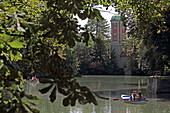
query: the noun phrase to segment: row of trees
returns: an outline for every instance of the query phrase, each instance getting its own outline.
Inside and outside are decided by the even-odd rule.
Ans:
[[[87,24],[85,26],[87,29],[92,35],[93,36],[91,40],[89,40],[88,45],[88,46],[82,43],[77,43],[75,47],[69,51],[67,49],[66,55],[67,53],[66,59],[67,59],[66,61],[71,63],[75,69],[79,74],[88,75],[108,75],[119,74],[123,74],[123,72],[118,67],[115,60],[114,50],[111,50],[110,28],[110,27],[106,20],[99,21],[95,20],[89,20]]]

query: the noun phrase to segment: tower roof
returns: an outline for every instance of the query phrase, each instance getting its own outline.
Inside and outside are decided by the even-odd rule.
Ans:
[[[112,16],[111,20],[115,19],[120,20],[121,18],[121,16],[119,15],[116,15]]]

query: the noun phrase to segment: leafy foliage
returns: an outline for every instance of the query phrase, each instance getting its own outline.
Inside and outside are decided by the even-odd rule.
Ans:
[[[119,9],[120,12],[125,11],[132,12],[135,19],[135,21],[138,27],[143,30],[149,30],[150,28],[150,23],[152,23],[154,24],[160,29],[164,28],[165,26],[163,25],[165,21],[165,19],[160,17],[163,17],[165,11],[166,12],[168,10],[169,6],[170,5],[169,0],[151,0],[153,1],[148,0],[138,1],[134,0],[128,1],[130,0],[118,0],[116,4],[116,8]]]
[[[125,3],[127,5],[124,7],[117,7],[123,10],[119,12],[125,17],[123,19],[125,23],[126,27],[127,25],[129,29],[129,35],[140,40],[140,44],[138,45],[142,45],[138,48],[138,54],[139,58],[137,62],[138,62],[140,70],[145,71],[146,74],[153,74],[153,72],[157,70],[161,71],[162,75],[167,67],[169,68],[169,40],[169,1],[167,0],[162,0],[142,1],[138,1],[137,0],[138,4],[134,3],[134,1],[127,2],[126,0],[125,1],[121,1],[121,3]]]
[[[76,60],[79,66],[79,68],[77,69],[80,74],[89,75],[99,75],[114,74],[118,74],[118,68],[114,60],[114,51],[111,51],[111,45],[110,34],[109,32],[110,28],[106,20],[99,21],[93,20],[89,20],[87,24],[86,23],[86,27],[91,34],[93,34],[90,38],[88,44],[89,42],[89,46],[88,47],[81,43],[77,43],[75,47],[73,48],[73,52],[71,53],[74,53],[77,60]]]
[[[53,85],[39,91],[45,94],[52,87],[52,91],[49,96],[52,103],[56,100],[56,92],[58,87],[59,93],[66,95],[68,99],[63,100],[69,101],[68,105],[75,105],[76,100],[79,98],[82,98],[78,100],[82,103],[92,102],[97,106],[97,103],[93,95],[88,88],[83,88],[83,86],[75,85],[77,84],[72,67],[66,64],[65,55],[61,52],[67,47],[74,47],[77,41],[83,41],[88,44],[90,34],[83,28],[78,25],[78,21],[75,17],[77,14],[80,19],[85,19],[87,18],[99,20],[102,19],[99,10],[92,7],[99,4],[107,6],[113,2],[109,1],[107,2],[99,1],[82,1],[68,0],[64,1],[60,0],[57,1],[53,0],[44,1],[38,0],[4,0],[0,2],[0,71],[0,77],[1,85],[0,94],[3,94],[3,92],[7,92],[10,97],[6,95],[2,95],[0,103],[1,112],[9,113],[22,112],[30,112],[37,113],[38,111],[33,108],[31,104],[24,100],[25,97],[29,99],[36,100],[37,98],[31,95],[25,94],[23,87],[24,79],[30,76],[50,76],[53,80],[39,80],[43,83],[49,83]],[[65,88],[73,92],[69,95],[65,92]],[[78,35],[80,31],[82,31],[82,35]],[[5,97],[8,97],[7,100],[4,100]],[[83,101],[87,99],[87,102]],[[66,105],[65,101],[63,104]]]

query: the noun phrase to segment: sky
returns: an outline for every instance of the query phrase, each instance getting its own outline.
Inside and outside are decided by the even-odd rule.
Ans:
[[[110,6],[106,11],[106,8],[102,6],[96,6],[95,8],[99,9],[101,13],[101,14],[104,18],[105,19],[107,20],[109,25],[110,25],[110,21],[112,16],[118,13],[116,11],[115,13],[115,8],[114,8]],[[87,22],[88,20],[87,19],[85,20],[78,19],[79,23],[81,23],[81,26],[84,26]]]

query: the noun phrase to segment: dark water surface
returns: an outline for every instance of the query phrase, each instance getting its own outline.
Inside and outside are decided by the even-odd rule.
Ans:
[[[142,76],[83,76],[82,78],[78,78],[78,82],[79,81],[81,85],[84,85],[88,87],[99,95],[106,98],[109,98],[109,100],[106,100],[95,97],[98,101],[99,105],[97,106],[92,105],[94,104],[81,105],[77,103],[74,107],[68,106],[70,107],[64,107],[62,104],[63,95],[57,94],[57,100],[53,103],[50,102],[48,98],[48,94],[43,95],[38,92],[38,88],[39,89],[45,86],[44,84],[38,84],[34,86],[34,83],[31,83],[27,84],[26,89],[28,93],[37,95],[40,99],[43,99],[43,101],[37,102],[36,101],[38,109],[40,109],[41,113],[170,113],[170,94],[154,94],[150,93],[146,90],[148,79],[148,77]],[[123,94],[130,95],[133,90],[137,90],[135,91],[141,90],[143,95],[149,100],[147,104],[145,104],[141,105],[124,103],[122,100],[114,101],[111,99],[116,98],[120,98],[120,95]]]

